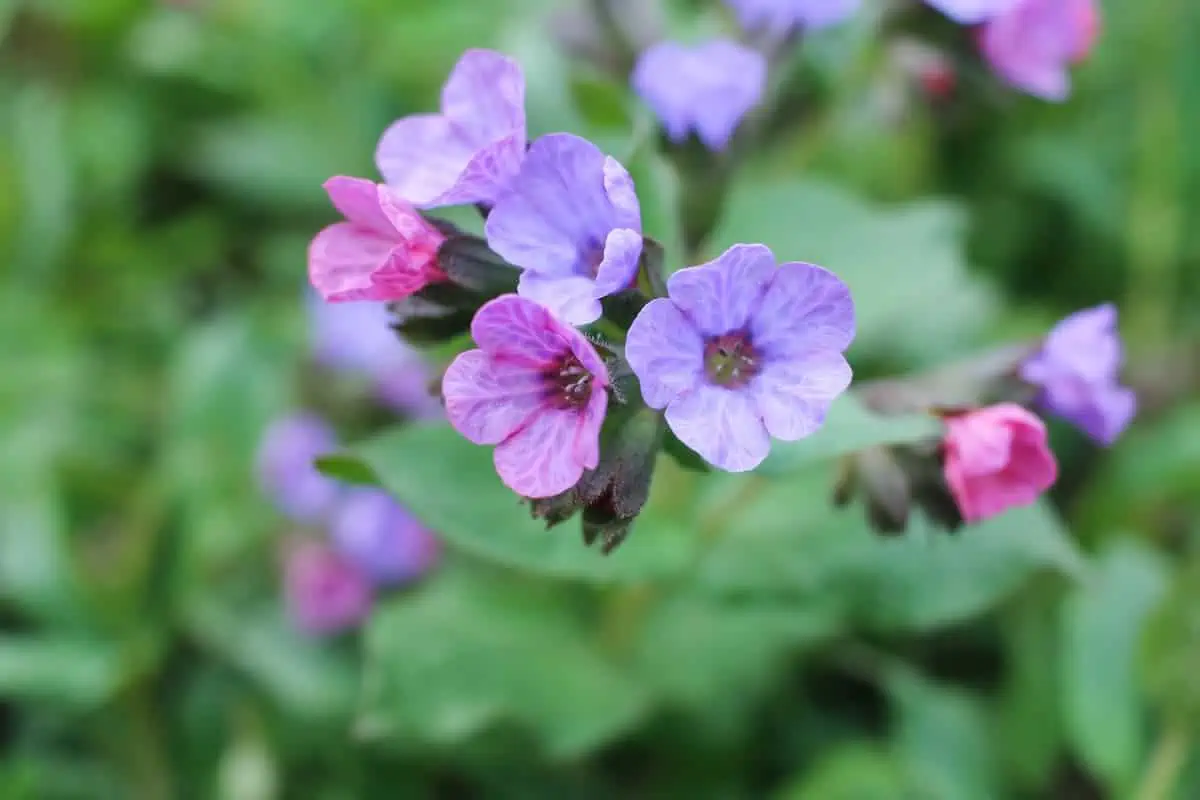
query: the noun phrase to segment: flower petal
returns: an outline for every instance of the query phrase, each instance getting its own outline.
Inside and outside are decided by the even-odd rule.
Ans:
[[[849,386],[852,376],[851,368],[841,354],[833,351],[821,351],[788,361],[769,361],[764,370],[750,384],[755,406],[771,436],[784,441],[795,441],[813,434],[821,427],[832,401]]]
[[[627,228],[640,234],[641,230],[640,206],[632,177],[623,165],[609,155],[605,159],[603,169],[603,181],[605,192],[614,212],[612,223],[614,227]]]
[[[770,442],[767,431],[748,393],[702,383],[673,400],[666,409],[666,420],[677,437],[706,460],[721,469],[733,472],[748,471],[758,466],[769,454]]]
[[[546,308],[531,300],[514,295],[505,295],[488,302],[478,311],[471,325],[472,338],[487,353],[507,361],[541,368],[552,363],[570,348],[566,332],[571,329],[555,318]]]
[[[792,355],[824,350],[843,352],[855,336],[855,310],[848,286],[831,272],[815,265],[797,262],[782,264],[774,273],[751,323],[754,344],[769,358],[784,359]]]
[[[420,114],[406,117],[396,121],[385,131],[377,147],[375,158],[377,167],[389,186],[414,205],[425,207],[439,205],[443,196],[455,189],[465,169],[477,152],[477,147],[470,141],[443,116],[434,114]]]
[[[599,437],[607,409],[608,401],[608,393],[601,387],[596,387],[578,420],[574,444],[575,457],[585,469],[593,469],[598,465],[600,449]]]
[[[523,497],[534,498],[550,497],[568,490],[578,482],[585,467],[578,455],[584,447],[576,437],[583,436],[579,411],[547,408],[531,419],[527,425],[499,445],[494,452],[494,462],[501,480],[512,490]]]
[[[676,271],[668,280],[668,292],[672,300],[693,322],[696,328],[704,335],[714,336],[740,330],[746,327],[757,307],[775,269],[775,261],[770,249],[763,245],[739,244],[730,248],[715,260],[705,264]]]
[[[642,395],[648,406],[661,410],[678,396],[704,382],[703,348],[704,342],[692,323],[670,299],[660,298],[649,302],[633,321],[628,333],[625,348],[625,357],[639,380]]]
[[[594,285],[595,297],[603,297],[618,292],[630,287],[636,281],[643,244],[643,238],[640,232],[626,228],[617,228],[610,232],[605,241],[603,258],[597,269]]]
[[[395,238],[395,231],[387,215],[381,208],[381,198],[378,184],[370,180],[344,176],[336,176],[327,180],[323,186],[335,208],[350,222],[386,238]]]
[[[429,283],[429,276],[423,265],[417,265],[405,246],[350,223],[338,223],[321,230],[310,244],[308,262],[310,282],[325,300],[333,302],[361,300],[385,301],[399,299],[414,293]]]
[[[602,314],[602,306],[596,295],[595,281],[584,277],[550,277],[531,272],[523,272],[519,280],[518,294],[543,306],[560,319],[573,325],[587,325],[599,319]]]
[[[520,64],[498,52],[481,49],[469,49],[462,55],[447,80],[441,96],[442,114],[458,127],[468,132],[475,144],[482,145],[519,133],[523,147],[526,124],[525,109],[525,79]]]
[[[446,371],[442,384],[447,416],[453,427],[467,439],[477,444],[497,444],[517,431],[543,409],[544,380],[540,372],[523,365],[497,361],[482,350],[471,350],[457,356]]]

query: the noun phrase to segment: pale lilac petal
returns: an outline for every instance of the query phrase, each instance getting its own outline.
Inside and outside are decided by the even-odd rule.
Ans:
[[[738,244],[730,248],[712,262],[676,271],[668,280],[668,291],[671,298],[689,318],[701,333],[711,336],[720,335],[745,328],[758,305],[775,269],[774,255],[765,245]]]
[[[925,0],[929,5],[937,9],[943,14],[961,24],[976,24],[982,22],[991,17],[1004,12],[1011,8],[1018,0]]]
[[[307,413],[299,413],[280,418],[272,423],[263,434],[256,457],[257,477],[262,488],[279,510],[297,522],[314,523],[324,518],[336,500],[341,488],[339,484],[319,471],[314,463],[318,457],[331,454],[337,450],[336,434],[330,425],[318,416]]]
[[[726,0],[727,4],[733,9],[743,27],[749,30],[767,29],[778,32],[785,32],[799,26],[814,29],[836,24],[848,18],[858,9],[861,0]]]
[[[359,488],[349,491],[339,506],[330,527],[330,538],[338,554],[368,576],[375,585],[392,585],[412,580],[427,571],[436,560],[439,553],[438,542],[418,520],[384,491],[371,488]]]
[[[499,445],[494,452],[494,462],[501,480],[512,490],[523,497],[534,498],[550,497],[568,490],[580,480],[584,467],[576,453],[588,450],[588,445],[575,437],[583,436],[577,411],[545,408],[528,422],[526,426]]]
[[[573,325],[588,325],[602,316],[602,305],[596,294],[596,283],[588,278],[575,276],[559,277],[544,276],[537,273],[527,271],[522,273],[518,283],[518,294],[543,306],[560,319]]]
[[[754,404],[770,436],[785,441],[795,441],[815,433],[822,425],[832,401],[847,389],[851,381],[853,371],[839,352],[822,351],[781,361],[768,361],[762,373],[755,378],[748,387],[753,397]]]
[[[651,408],[662,409],[677,396],[699,385],[705,380],[703,358],[704,342],[692,323],[670,299],[660,298],[649,302],[633,321],[628,333],[625,348],[625,357],[639,380],[642,397]]]
[[[597,386],[577,422],[577,428],[573,446],[575,458],[584,469],[593,469],[598,465],[600,450],[599,435],[607,411],[608,393]]]
[[[598,266],[594,286],[596,296],[606,296],[631,287],[636,281],[643,244],[643,237],[639,231],[625,228],[611,230],[605,241],[603,259]]]
[[[743,472],[756,468],[768,455],[770,444],[768,433],[748,393],[702,384],[672,400],[667,407],[665,416],[670,428],[681,441],[714,466],[730,472]]]
[[[382,136],[376,151],[376,166],[388,185],[413,204],[423,208],[438,205],[442,197],[454,189],[460,177],[478,150],[476,144],[466,138],[443,116],[436,114],[421,114],[402,118],[391,125]]]
[[[1069,66],[1086,54],[1094,38],[1098,18],[1093,0],[1019,0],[1004,12],[991,17],[983,30],[981,44],[983,52],[992,66],[1006,81],[1025,92],[1052,101],[1062,101],[1068,96],[1070,88]]]
[[[542,367],[552,363],[570,347],[563,333],[567,328],[544,307],[516,295],[505,295],[488,302],[477,313],[471,324],[472,339],[485,351],[510,363]]]
[[[754,343],[763,354],[771,358],[786,358],[793,354],[822,350],[843,352],[855,337],[855,310],[848,286],[834,274],[819,266],[797,262],[782,264],[773,275],[751,324]]]
[[[605,158],[603,169],[603,180],[605,192],[613,210],[612,223],[614,227],[630,229],[640,233],[641,229],[640,207],[632,177],[626,169],[615,159],[610,156]]]
[[[443,379],[442,387],[447,417],[454,428],[467,439],[477,444],[498,444],[518,430],[541,411],[544,400],[544,378],[536,368],[512,362],[498,363],[493,357],[481,350],[472,350],[458,355],[448,368]]]
[[[380,186],[371,180],[342,176],[336,176],[327,180],[323,185],[331,202],[347,221],[388,239],[395,238],[395,231],[392,222],[381,208]]]
[[[495,51],[472,48],[463,54],[449,76],[442,93],[442,113],[479,143],[499,140],[525,130],[525,81],[522,69],[517,62]]]

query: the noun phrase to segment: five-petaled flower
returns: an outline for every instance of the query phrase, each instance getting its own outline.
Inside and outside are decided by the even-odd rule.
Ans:
[[[587,140],[568,134],[550,134],[535,141],[508,191],[496,202],[485,224],[489,247],[513,264],[523,269],[517,293],[541,303],[562,319],[576,325],[591,323],[602,315],[600,299],[629,287],[635,282],[642,248],[640,208],[631,177],[624,167]]]
[[[519,169],[526,148],[525,89],[524,75],[519,64],[501,54],[486,50],[467,50],[456,65],[442,90],[440,114],[416,114],[396,121],[381,138],[376,153],[376,165],[388,184],[401,196],[421,208],[474,203],[492,204]]]
[[[531,498],[552,497],[573,487],[586,469],[595,469],[599,458],[599,432],[607,409],[609,374],[604,362],[583,334],[554,317],[547,309],[531,300],[509,294],[485,303],[472,321],[471,333],[479,348],[459,355],[448,369],[442,382],[448,420],[462,435],[476,444],[495,445],[494,463],[503,482],[520,495]]]
[[[1018,405],[1006,403],[947,417],[943,446],[945,479],[965,522],[979,522],[1011,508],[1030,504],[1055,483],[1057,476],[1057,464],[1047,444],[1047,433],[1044,423],[1034,414]]]
[[[984,55],[998,74],[1016,88],[1045,100],[1062,101],[1070,94],[1069,66],[1087,57],[1095,41],[1100,23],[1095,0],[1017,0],[1010,8],[989,18],[982,32],[981,44]]]
[[[384,491],[370,488],[357,488],[347,492],[334,514],[330,529],[330,537],[338,553],[368,576],[374,584],[382,586],[398,584],[419,577],[433,565],[439,554],[439,542],[417,519]]]
[[[402,299],[445,277],[437,264],[437,251],[445,237],[389,187],[363,179],[339,176],[329,179],[324,185],[332,202],[347,220],[325,227],[311,242],[308,255],[308,270],[311,284],[325,300],[333,302],[370,300],[387,301]]]
[[[733,9],[743,27],[750,31],[763,29],[775,32],[786,32],[799,27],[814,29],[840,23],[857,11],[861,0],[727,0],[728,5]]]
[[[634,89],[659,117],[668,137],[681,143],[692,130],[706,147],[715,151],[724,150],[745,114],[761,101],[766,86],[767,66],[765,57],[755,51],[728,39],[717,39],[693,47],[666,40],[649,48],[639,57],[631,78]]]
[[[1047,410],[1070,421],[1099,443],[1110,445],[1132,420],[1136,409],[1136,397],[1133,391],[1120,385],[1118,379],[1122,358],[1121,342],[1116,331],[1117,311],[1113,305],[1106,304],[1070,315],[1056,325],[1046,337],[1039,351],[1020,366],[1021,378],[1040,389],[1040,403]]]
[[[814,433],[822,424],[830,404],[851,382],[851,370],[843,355],[855,334],[855,312],[848,288],[840,279],[819,266],[795,262],[777,266],[772,252],[764,245],[735,245],[711,263],[675,272],[667,283],[669,298],[654,299],[645,307],[629,329],[625,352],[649,407],[666,410],[666,420],[678,438],[715,466],[731,471],[747,471],[759,465],[769,453],[770,437],[792,442]]]

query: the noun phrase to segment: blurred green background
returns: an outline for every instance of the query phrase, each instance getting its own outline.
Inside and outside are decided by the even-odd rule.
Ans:
[[[624,89],[558,48],[547,19],[569,4],[544,0],[0,0],[0,798],[115,798],[631,797],[928,800],[1200,797],[1200,395],[1200,219],[1200,5],[1184,0],[1106,1],[1102,36],[1068,103],[1056,107],[1000,90],[968,63],[951,99],[929,99],[898,65],[869,14],[809,41],[796,79],[806,103],[740,176],[713,245],[763,240],[782,256],[827,264],[852,284],[862,321],[851,361],[865,378],[929,366],[998,341],[1038,334],[1067,312],[1111,299],[1119,304],[1141,416],[1114,449],[1099,452],[1065,426],[1053,431],[1064,474],[1051,502],[948,537],[916,526],[903,541],[873,538],[858,512],[828,509],[832,469],[819,451],[791,450],[771,476],[700,477],[663,463],[651,505],[628,543],[610,559],[584,548],[572,526],[541,532],[490,472],[489,455],[440,428],[407,428],[361,448],[384,482],[446,538],[449,552],[433,576],[380,602],[361,634],[316,641],[293,632],[280,601],[280,541],[287,528],[252,479],[257,439],[270,420],[311,401],[303,281],[307,240],[333,217],[319,184],[332,174],[371,175],[375,140],[393,118],[436,106],[439,84],[465,47],[492,46],[519,58],[528,73],[531,134],[570,129],[624,156],[642,114]],[[670,168],[642,147],[634,170],[649,232],[673,241]],[[667,30],[691,38],[729,24],[714,1],[667,3]],[[377,419],[351,413],[337,420],[350,440],[377,429]]]

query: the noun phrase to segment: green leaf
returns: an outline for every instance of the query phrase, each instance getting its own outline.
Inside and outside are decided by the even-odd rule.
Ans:
[[[912,443],[939,437],[941,433],[941,423],[933,417],[919,415],[881,416],[869,410],[852,394],[845,394],[833,403],[823,426],[816,434],[797,442],[773,442],[770,454],[758,471],[764,474],[786,473],[876,446]]]
[[[498,563],[548,575],[601,582],[646,580],[674,574],[688,564],[695,539],[678,518],[655,508],[654,496],[637,522],[628,542],[618,551],[607,557],[584,546],[573,522],[549,530],[531,517],[528,506],[498,480],[490,448],[473,445],[444,424],[396,429],[352,449],[379,478],[382,485],[450,543],[467,552]]]
[[[711,480],[708,495],[728,504],[730,496],[746,498],[729,513],[729,522],[700,567],[700,579],[715,592],[783,598],[799,606],[816,601],[836,603],[847,617],[868,628],[880,630],[924,630],[950,624],[988,611],[1040,570],[1051,569],[1073,575],[1080,569],[1080,557],[1053,512],[1043,504],[1017,509],[951,535],[933,528],[921,515],[914,515],[905,536],[884,540],[870,532],[861,508],[835,509],[829,505],[829,471],[817,468],[779,481],[739,476]],[[702,517],[713,510],[701,509]]]
[[[22,636],[0,636],[0,696],[21,701],[52,704],[77,709],[85,709],[101,704],[118,690],[123,675],[121,659],[111,643],[100,640]]]
[[[831,269],[850,285],[856,305],[858,324],[856,348],[897,355],[931,363],[963,350],[991,319],[995,302],[988,292],[968,279],[962,254],[962,216],[958,209],[944,202],[925,201],[901,207],[877,208],[836,187],[813,182],[759,183],[748,180],[734,187],[723,220],[710,241],[713,253],[739,242],[761,242],[771,247],[778,261],[809,261]]]
[[[445,572],[410,596],[396,598],[376,612],[367,631],[367,661],[358,731],[365,737],[454,747],[506,723],[533,737],[553,757],[572,757],[610,740],[639,722],[647,708],[647,698],[639,687],[603,657],[587,634],[587,628],[556,587],[477,573]]]
[[[315,465],[318,470],[329,477],[348,483],[357,485],[378,486],[380,481],[370,466],[354,456],[345,454],[337,454],[319,457],[315,461]]]
[[[1115,796],[1122,796],[1131,789],[1141,768],[1144,745],[1143,713],[1135,666],[1143,627],[1166,591],[1166,568],[1157,554],[1131,540],[1120,540],[1102,555],[1088,579],[1067,599],[1063,619],[1063,707],[1069,740],[1085,765],[1104,779]]]
[[[1193,559],[1177,576],[1164,600],[1148,621],[1144,635],[1141,665],[1147,691],[1160,713],[1174,723],[1187,726],[1192,730],[1200,730],[1200,684],[1196,679],[1196,665],[1200,663],[1200,561]]]

